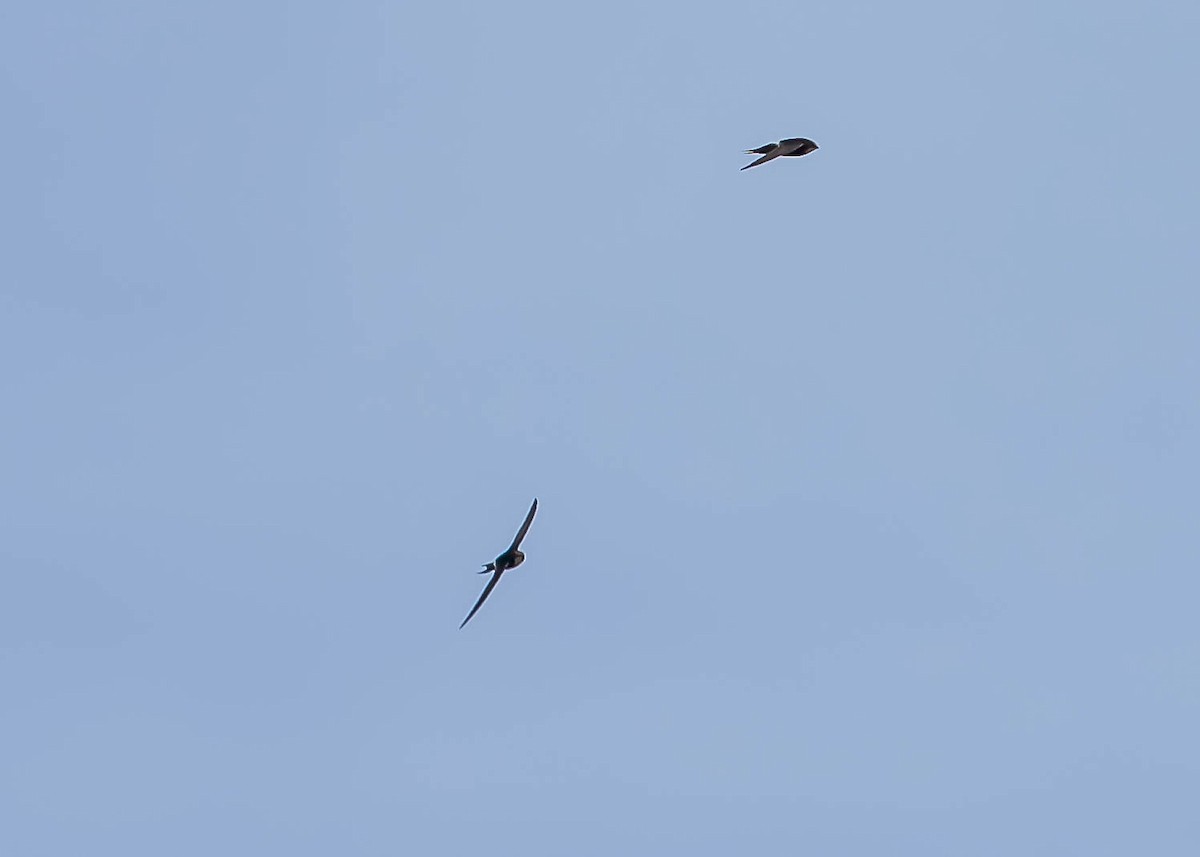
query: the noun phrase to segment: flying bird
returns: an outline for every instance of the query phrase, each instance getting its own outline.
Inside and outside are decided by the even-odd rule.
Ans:
[[[811,153],[819,148],[817,144],[808,138],[790,138],[782,140],[777,143],[770,143],[755,149],[746,150],[744,154],[758,154],[763,156],[740,169],[743,170],[760,165],[781,156],[798,157]]]
[[[460,630],[474,616],[494,589],[503,573],[520,565],[525,559],[525,554],[518,549],[530,526],[537,510],[538,502],[535,498],[522,524],[511,545],[493,561],[484,565],[480,574],[491,573],[493,575],[486,585],[480,597],[460,626]]]

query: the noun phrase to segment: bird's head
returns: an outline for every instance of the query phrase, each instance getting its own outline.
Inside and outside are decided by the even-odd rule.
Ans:
[[[514,568],[522,563],[525,559],[525,554],[519,550],[513,551],[512,560],[512,567]]]

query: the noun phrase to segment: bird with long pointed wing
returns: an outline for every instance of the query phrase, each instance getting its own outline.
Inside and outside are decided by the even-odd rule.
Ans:
[[[756,149],[746,150],[744,154],[758,154],[763,156],[740,169],[745,170],[765,163],[781,156],[792,157],[797,157],[805,155],[817,150],[819,146],[811,140],[806,138],[791,138],[782,140],[777,143],[770,143]]]
[[[509,548],[501,554],[493,561],[484,565],[480,574],[491,573],[493,575],[486,585],[480,597],[460,626],[460,630],[472,618],[492,592],[503,573],[520,565],[525,559],[525,554],[518,549],[520,545],[530,527],[539,503],[535,497],[524,521]]]

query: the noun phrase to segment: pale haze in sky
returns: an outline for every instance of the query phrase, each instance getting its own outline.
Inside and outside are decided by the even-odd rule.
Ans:
[[[20,3],[0,15],[4,249],[0,256],[0,569],[0,854],[75,857],[818,854],[842,857],[1194,855],[1200,838],[1200,535],[1200,169],[1197,158],[1200,7],[1193,2],[819,3],[198,3]],[[508,545],[535,496],[540,508],[521,549],[528,555],[459,631],[487,579],[475,573]],[[786,137],[811,137],[821,149],[745,171],[746,150]]]

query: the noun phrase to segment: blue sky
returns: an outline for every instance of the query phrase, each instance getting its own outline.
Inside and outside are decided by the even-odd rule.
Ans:
[[[198,4],[64,2],[7,9],[0,27],[0,87],[6,114],[0,329],[6,441],[0,448],[0,678],[3,682],[0,849],[20,855],[498,854],[1189,855],[1195,852],[1200,713],[1199,448],[1197,6],[1189,3],[682,3]],[[484,580],[472,572],[506,546],[534,495],[542,506],[524,546],[529,557],[460,633]],[[742,150],[798,134],[817,140],[819,152],[740,173]]]

